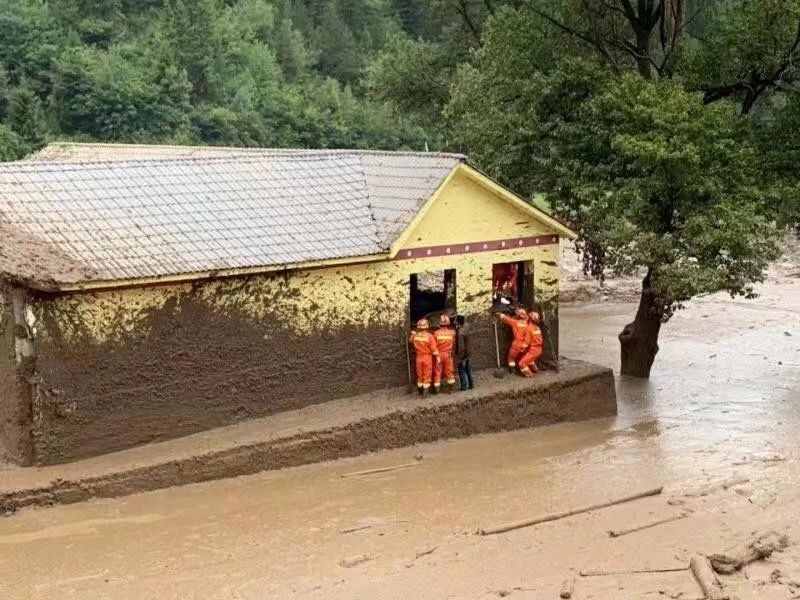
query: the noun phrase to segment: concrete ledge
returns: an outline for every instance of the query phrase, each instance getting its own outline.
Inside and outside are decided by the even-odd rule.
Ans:
[[[37,468],[19,468],[0,471],[0,511],[13,511],[26,506],[40,506],[122,496],[134,493],[360,455],[369,452],[451,438],[611,416],[617,412],[613,371],[586,363],[564,359],[559,373],[546,372],[529,381],[518,377],[493,378],[491,371],[478,373],[476,390],[421,399],[406,393],[405,389],[395,389],[331,402],[164,442],[65,465]]]

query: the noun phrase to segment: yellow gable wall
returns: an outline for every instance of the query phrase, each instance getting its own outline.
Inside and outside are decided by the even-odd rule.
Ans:
[[[548,226],[493,193],[462,171],[457,171],[439,192],[420,222],[416,224],[403,244],[403,248],[415,248],[429,246],[535,236],[554,233]]]

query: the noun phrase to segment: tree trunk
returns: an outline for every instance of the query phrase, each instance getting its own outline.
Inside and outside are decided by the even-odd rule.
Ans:
[[[649,378],[652,365],[659,349],[658,340],[662,321],[663,309],[663,303],[651,285],[651,275],[649,271],[643,281],[639,306],[634,321],[628,324],[619,335],[619,339],[621,346],[621,374],[636,377]]]
[[[636,29],[636,60],[638,71],[643,78],[648,80],[652,79],[652,64],[650,60],[650,41],[652,30]]]

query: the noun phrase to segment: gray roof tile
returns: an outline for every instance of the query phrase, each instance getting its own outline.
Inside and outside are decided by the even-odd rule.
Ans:
[[[0,228],[7,233],[0,247],[0,273],[32,282],[77,283],[98,280],[121,280],[243,268],[273,266],[384,253],[463,156],[446,154],[345,151],[309,151],[151,146],[60,144],[44,149],[34,160],[0,165]],[[33,260],[25,260],[26,247]]]

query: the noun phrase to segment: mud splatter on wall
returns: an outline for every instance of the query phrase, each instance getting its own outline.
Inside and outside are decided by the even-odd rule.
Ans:
[[[12,297],[20,292],[4,285],[0,290],[0,457],[22,464],[30,464],[33,460],[33,451],[31,434],[32,424],[32,411],[31,402],[33,366],[32,362],[18,351],[18,346],[26,342],[30,333],[24,325],[17,323],[14,313]]]
[[[188,434],[239,421],[407,382],[404,340],[408,316],[409,278],[412,273],[449,268],[458,269],[458,306],[474,323],[475,368],[494,365],[494,341],[487,312],[490,305],[491,264],[531,259],[537,265],[556,256],[558,245],[519,250],[417,260],[382,262],[167,286],[37,297],[34,306],[39,325],[36,368],[39,380],[34,434],[38,463],[61,462]]]

